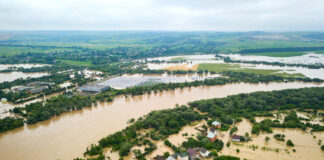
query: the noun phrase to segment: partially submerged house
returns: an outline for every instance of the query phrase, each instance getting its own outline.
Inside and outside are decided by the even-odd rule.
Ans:
[[[240,142],[241,140],[241,136],[237,135],[232,135],[232,141],[236,142]]]
[[[190,160],[197,160],[195,159],[199,158],[199,153],[200,149],[197,147],[195,148],[188,148],[187,151],[188,155]]]
[[[179,160],[188,160],[189,158],[187,153],[180,153],[179,156]]]
[[[212,126],[216,128],[221,128],[221,123],[217,121],[213,121],[215,122],[212,122]]]
[[[199,152],[201,157],[204,158],[205,158],[209,157],[210,153],[209,151],[204,148],[200,148],[200,152]]]
[[[153,160],[164,160],[166,159],[162,156],[158,156],[160,155],[156,156]]]
[[[179,155],[180,154],[176,153],[171,155],[165,160],[178,160],[179,159]]]
[[[208,132],[207,134],[207,138],[212,142],[213,142],[217,139],[218,133],[215,129],[211,128]]]

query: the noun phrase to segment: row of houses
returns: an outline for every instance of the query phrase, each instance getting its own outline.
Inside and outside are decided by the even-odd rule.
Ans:
[[[214,142],[218,137],[219,134],[217,130],[215,129],[219,129],[221,127],[221,123],[217,121],[213,121],[215,122],[212,122],[212,129],[211,127],[207,133],[207,137],[210,141]],[[245,141],[245,137],[243,136],[237,135],[235,134],[231,136],[232,141],[234,142],[238,142]]]
[[[221,123],[217,121],[213,121],[215,122],[212,122],[212,126],[207,133],[207,138],[212,142],[213,142],[217,139],[219,134],[217,130],[215,130],[221,128]]]
[[[204,148],[201,148],[198,147],[194,148],[189,148],[185,151],[187,152],[180,153],[176,153],[171,155],[165,159],[163,156],[158,156],[153,160],[189,160],[204,159],[208,158],[210,156],[210,152]]]
[[[158,156],[153,160],[189,160],[204,159],[208,158],[210,155],[210,151],[209,151],[204,148],[201,148],[197,147],[195,148],[189,148],[183,153],[176,153],[171,155],[166,159],[162,156]],[[221,123],[217,121],[213,121],[215,122],[212,122],[212,127],[208,130],[207,134],[207,138],[211,141],[214,142],[217,138],[218,137],[218,133],[217,129],[221,128]]]

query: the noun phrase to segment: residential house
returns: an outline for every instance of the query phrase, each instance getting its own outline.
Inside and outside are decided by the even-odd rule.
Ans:
[[[215,129],[211,128],[208,132],[207,134],[207,138],[211,141],[213,142],[217,139],[218,133]]]
[[[209,151],[204,148],[200,148],[200,152],[199,152],[201,157],[204,158],[205,158],[209,157],[210,153]]]
[[[221,128],[221,123],[217,121],[213,121],[215,122],[212,122],[212,126],[216,128]]]
[[[160,155],[156,156],[153,160],[164,160],[166,159],[162,156],[158,156]]]
[[[179,160],[189,160],[189,158],[187,153],[183,153],[179,154]]]
[[[197,147],[195,148],[189,148],[188,147],[187,152],[189,156],[189,159],[192,160],[197,160],[195,159],[199,158],[199,150],[201,150]]]
[[[236,142],[240,142],[241,140],[241,136],[237,135],[233,135],[232,137],[232,141]]]
[[[179,154],[177,153],[171,155],[165,160],[177,160],[179,158]]]

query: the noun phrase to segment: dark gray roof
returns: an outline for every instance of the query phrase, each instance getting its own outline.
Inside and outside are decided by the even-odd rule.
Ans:
[[[232,139],[240,139],[242,137],[238,135],[234,135],[233,134]]]
[[[180,155],[178,156],[183,157],[187,157],[189,155],[186,153],[180,153]]]
[[[204,148],[202,148],[201,147],[200,152],[205,153],[208,151]]]

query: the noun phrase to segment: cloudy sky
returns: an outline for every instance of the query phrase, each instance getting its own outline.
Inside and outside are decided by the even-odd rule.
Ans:
[[[0,30],[182,30],[188,31],[195,30],[232,31],[249,31],[253,30],[276,31],[309,31],[313,30],[320,31],[324,31],[324,0],[0,0]]]

